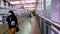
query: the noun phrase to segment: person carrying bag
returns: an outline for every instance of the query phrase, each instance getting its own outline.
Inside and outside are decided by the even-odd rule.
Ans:
[[[20,31],[18,26],[16,26],[16,32],[19,32]]]
[[[15,15],[13,11],[9,11],[8,14],[6,21],[8,22],[8,26],[10,31],[10,34],[15,34],[15,32],[19,31],[17,29],[18,25],[18,21],[16,16]]]

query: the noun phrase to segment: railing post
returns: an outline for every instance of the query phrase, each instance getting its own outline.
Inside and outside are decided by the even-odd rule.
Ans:
[[[46,20],[44,20],[44,34],[46,34]]]
[[[51,25],[47,20],[46,25],[46,34],[51,34]]]
[[[40,16],[40,29],[42,33],[42,23],[41,25],[42,21],[42,18]]]
[[[41,20],[41,33],[44,34],[44,22],[42,17]]]

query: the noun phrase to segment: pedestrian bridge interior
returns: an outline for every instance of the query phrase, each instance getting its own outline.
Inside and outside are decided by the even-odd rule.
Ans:
[[[0,0],[0,34],[9,34],[9,30],[8,25],[6,21],[6,18],[8,14],[9,9],[10,10],[14,11],[15,15],[17,16],[18,22],[18,26],[20,30],[19,32],[16,32],[16,34],[60,34],[60,0]],[[31,14],[31,17],[29,17],[29,14]]]

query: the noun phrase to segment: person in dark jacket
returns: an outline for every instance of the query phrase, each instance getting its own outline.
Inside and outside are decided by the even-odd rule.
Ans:
[[[10,31],[10,34],[15,34],[16,28],[16,27],[18,24],[17,18],[12,10],[8,12],[8,15],[6,21],[8,22],[8,26]]]

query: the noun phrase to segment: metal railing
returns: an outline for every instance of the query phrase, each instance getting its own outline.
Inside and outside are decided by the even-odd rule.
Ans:
[[[37,14],[37,21],[41,30],[41,34],[60,34],[60,25],[59,24],[52,21],[42,16],[38,16]]]

